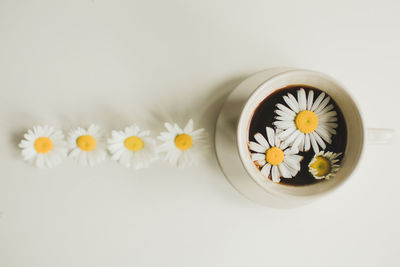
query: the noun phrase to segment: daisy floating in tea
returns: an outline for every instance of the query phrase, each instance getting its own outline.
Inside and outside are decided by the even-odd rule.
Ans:
[[[86,129],[78,127],[70,131],[67,139],[67,143],[69,151],[69,155],[68,156],[76,160],[79,164],[93,166],[100,163],[105,160],[107,154],[103,138],[103,134],[101,128],[97,125],[92,124]]]
[[[251,153],[252,160],[261,168],[261,174],[266,177],[271,177],[273,182],[279,183],[281,177],[286,178],[292,178],[297,174],[300,169],[300,163],[303,157],[297,154],[299,150],[296,148],[288,147],[285,143],[281,142],[276,133],[272,128],[266,127],[266,139],[261,133],[257,133],[253,136],[257,142],[249,142],[249,149],[255,153]]]
[[[295,147],[299,147],[299,151],[308,151],[312,147],[315,153],[319,153],[319,147],[326,149],[326,143],[331,144],[332,141],[331,136],[337,133],[335,129],[338,126],[336,117],[337,113],[334,109],[334,105],[330,102],[330,97],[323,92],[321,92],[314,102],[314,90],[309,90],[307,97],[305,90],[302,88],[297,91],[297,99],[290,93],[282,97],[287,106],[280,103],[276,105],[277,109],[274,112],[278,115],[274,124],[277,128],[284,131],[279,136],[284,142]]]
[[[65,145],[64,136],[60,130],[56,130],[52,127],[45,125],[47,126],[35,126],[31,129],[24,135],[24,139],[20,142],[19,146],[22,150],[22,155],[25,160],[31,163],[40,168],[51,168],[61,163],[66,155],[66,149]]]
[[[150,137],[150,131],[146,130],[142,131],[138,125],[135,124],[129,127],[126,127],[124,131],[112,131],[112,137],[107,140],[108,145],[108,149],[112,156],[110,157],[114,160],[117,161],[122,165],[128,168],[132,167],[136,169],[149,168],[150,163],[154,162],[157,158],[156,148],[156,144],[154,139]]]
[[[183,167],[191,165],[195,163],[201,159],[203,152],[206,146],[206,140],[207,135],[203,128],[198,129],[194,130],[194,123],[192,118],[186,125],[183,129],[175,123],[173,125],[169,123],[164,124],[168,132],[161,132],[157,138],[163,142],[159,147],[159,152],[165,153],[165,160],[169,162],[169,163],[178,167]]]
[[[311,161],[308,166],[309,167],[309,171],[315,178],[316,179],[329,179],[335,176],[335,175],[339,170],[341,165],[337,164],[339,161],[338,157],[342,154],[341,153],[337,153],[320,151],[315,155]]]

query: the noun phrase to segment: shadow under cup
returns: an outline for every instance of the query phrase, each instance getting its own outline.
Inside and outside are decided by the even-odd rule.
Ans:
[[[303,70],[292,70],[271,77],[257,88],[247,101],[240,115],[237,130],[237,144],[240,158],[249,176],[259,185],[269,192],[281,197],[296,198],[312,198],[332,190],[344,182],[351,174],[357,166],[361,156],[364,144],[364,128],[361,116],[356,104],[352,98],[342,86],[336,81],[328,76],[318,72]],[[252,162],[248,148],[250,123],[254,112],[260,103],[268,96],[278,89],[289,86],[290,85],[306,85],[317,88],[325,92],[334,100],[341,110],[347,125],[347,143],[344,156],[341,162],[341,168],[337,174],[332,178],[328,180],[325,179],[318,183],[302,186],[298,186],[284,185],[275,183],[261,175],[260,171]]]

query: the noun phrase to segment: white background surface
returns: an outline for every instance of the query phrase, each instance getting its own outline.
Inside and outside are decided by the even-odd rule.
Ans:
[[[359,170],[341,189],[307,206],[290,210],[277,210],[252,204],[234,190],[223,176],[212,153],[208,160],[193,168],[178,170],[161,162],[144,172],[126,169],[109,160],[103,165],[93,168],[80,167],[67,160],[59,167],[49,170],[37,170],[22,162],[17,144],[26,130],[35,124],[49,124],[60,127],[65,131],[74,126],[99,123],[108,131],[136,122],[159,133],[163,120],[171,118],[184,123],[190,116],[210,132],[211,143],[217,114],[228,92],[243,79],[254,72],[273,66],[290,66],[318,70],[329,74],[341,81],[358,100],[368,126],[398,128],[399,119],[400,1],[222,1],[218,0],[190,1],[110,1],[100,0],[52,1],[0,1],[0,215],[0,267],[115,266],[399,266],[400,202],[399,145],[367,147]]]

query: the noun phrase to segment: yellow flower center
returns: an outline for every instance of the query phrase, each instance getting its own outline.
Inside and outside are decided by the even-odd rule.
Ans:
[[[134,136],[129,136],[131,137],[126,138],[124,142],[125,147],[129,150],[132,151],[137,151],[142,149],[144,145],[144,143],[142,139],[138,137]]]
[[[180,134],[175,137],[175,144],[177,148],[183,151],[189,149],[192,145],[192,137],[186,134]]]
[[[53,144],[50,138],[46,137],[40,137],[36,139],[34,143],[34,147],[37,152],[43,154],[48,152],[53,148]]]
[[[314,131],[317,128],[318,124],[318,118],[314,112],[308,110],[304,110],[300,112],[299,112],[296,117],[295,119],[295,123],[298,130],[299,130],[303,133],[310,133]]]
[[[330,161],[326,158],[321,156],[317,156],[315,160],[311,165],[310,163],[310,168],[314,169],[316,172],[314,175],[319,177],[324,176],[330,173],[331,171],[331,165]]]
[[[284,158],[284,153],[280,148],[276,147],[270,147],[266,152],[266,161],[272,165],[278,165],[283,162]]]
[[[89,135],[83,135],[78,137],[76,142],[78,147],[82,150],[87,151],[92,151],[96,146],[96,142],[95,138]]]

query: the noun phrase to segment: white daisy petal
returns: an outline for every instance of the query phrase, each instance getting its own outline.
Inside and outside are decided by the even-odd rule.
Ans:
[[[305,134],[304,143],[304,151],[309,151],[311,147],[311,145],[309,133],[307,133]]]
[[[288,138],[283,141],[288,144],[292,144],[299,135],[301,135],[301,132],[298,130],[297,130],[291,134]]]
[[[323,115],[328,112],[334,109],[334,105],[333,104],[329,104],[329,105],[325,107],[325,108],[318,112],[315,111],[315,113],[319,118],[322,114]]]
[[[190,119],[186,125],[183,130],[184,133],[191,133],[193,130],[193,125],[194,123],[192,119]]]
[[[253,161],[257,161],[266,159],[265,158],[265,154],[255,153],[251,153],[252,162]]]
[[[296,98],[290,93],[287,94],[289,95],[287,95],[294,105],[295,106],[295,110],[293,111],[298,112],[300,111],[299,104]]]
[[[285,112],[279,109],[275,109],[275,113],[278,115],[280,115],[275,119],[281,118],[285,120],[293,120],[295,118],[295,114],[294,112],[290,113]]]
[[[310,110],[312,111],[316,111],[315,110],[320,104],[323,100],[325,96],[325,94],[323,91],[317,98],[313,104]]]
[[[19,147],[21,148],[25,148],[29,147],[33,145],[33,142],[29,142],[28,140],[23,140],[19,143]]]
[[[321,120],[326,119],[333,117],[337,115],[337,112],[335,111],[332,111],[328,112],[324,114],[319,117]]]
[[[80,149],[78,148],[74,148],[74,149],[70,151],[68,156],[71,157],[78,157],[80,154]]]
[[[178,161],[180,156],[182,155],[182,151],[176,150],[174,152],[173,150],[169,159],[169,161],[172,165],[176,165]]]
[[[315,131],[324,141],[330,144],[332,143],[332,140],[330,135],[328,131],[321,127],[317,127],[317,129]]]
[[[28,149],[24,149],[22,152],[23,159],[26,161],[30,161],[36,157],[37,156],[37,152],[32,148],[26,148]]]
[[[337,122],[337,117],[333,117],[335,116],[331,117],[327,117],[319,118],[319,125],[326,125],[328,123]]]
[[[310,110],[313,104],[314,91],[312,90],[310,90],[308,94],[307,101],[307,108],[305,109]]]
[[[298,136],[302,138],[298,138],[300,139],[300,144],[299,146],[292,146],[290,148],[290,154],[295,154],[299,153],[299,149],[300,151],[299,147],[303,142],[304,137],[302,136]],[[303,145],[304,147],[304,144]]]
[[[37,136],[43,136],[43,127],[39,126],[33,126],[33,132],[35,132]]]
[[[110,152],[112,153],[111,158],[113,160],[117,161],[121,158],[122,154],[127,153],[128,153],[126,149],[122,148],[117,150],[114,152]]]
[[[318,134],[315,131],[310,134],[313,135],[319,146],[323,149],[324,149],[326,148],[326,144],[325,143]]]
[[[297,171],[301,170],[300,169],[300,167],[299,162],[300,162],[297,158],[292,156],[293,155],[287,155],[289,156],[285,156],[284,163],[285,163],[290,167]]]
[[[296,99],[295,99],[293,95],[289,93],[287,96],[283,96],[283,98],[286,103],[294,112],[298,113],[300,110],[299,111],[299,106]]]
[[[300,146],[301,143],[304,142],[305,137],[304,134],[299,134],[296,138],[292,145],[292,147],[298,149],[298,150],[302,150],[302,148]]]
[[[284,130],[279,136],[279,137],[281,140],[285,140],[285,139],[296,131],[296,127],[292,126],[294,127],[291,127],[287,129]]]
[[[165,132],[161,132],[159,136],[157,136],[157,139],[161,141],[167,141],[172,140],[175,136],[175,135]]]
[[[191,137],[192,135],[192,138],[196,140],[197,139],[205,139],[203,138],[207,137],[207,133],[206,133],[204,128],[201,128],[191,132],[190,135]]]
[[[109,140],[108,143],[109,143],[108,148],[110,151],[112,155],[115,151],[123,149],[121,150],[123,150],[125,146],[123,140],[125,139],[120,139],[122,140],[111,140],[113,141]]]
[[[263,146],[264,146],[267,150],[270,146],[267,141],[262,134],[258,133],[257,132],[254,136],[254,137],[259,144]]]
[[[28,141],[33,141],[35,138],[35,136],[31,130],[29,130],[28,133],[24,134],[24,138]]]
[[[264,153],[265,153],[267,148],[255,142],[250,141],[249,144],[250,151],[251,150],[255,152]]]
[[[183,130],[175,123],[174,122],[174,127],[177,133],[179,134],[183,133]]]
[[[274,140],[274,146],[279,147],[280,147],[281,143],[281,141],[278,135],[276,133]]]
[[[327,96],[314,111],[314,113],[318,114],[320,112],[327,106],[330,100],[330,98],[331,97]]]
[[[257,161],[257,163],[261,166],[263,166],[267,164],[265,159]]]
[[[282,177],[287,178],[292,178],[292,177],[289,170],[287,168],[284,163],[282,163],[278,165],[278,167],[279,171],[282,176]]]
[[[165,152],[170,151],[170,150],[175,148],[175,145],[173,140],[169,141],[166,141],[162,144],[158,146],[158,151],[161,152]]]
[[[285,113],[289,116],[293,117],[293,119],[296,115],[296,113],[292,110],[285,106],[279,103],[279,104],[276,105],[278,109],[279,109]]]
[[[278,168],[275,164],[273,167],[272,165],[271,172],[271,178],[273,182],[278,183],[280,182],[280,177]]]
[[[136,136],[138,135],[140,131],[140,127],[136,124],[132,124],[134,125],[129,126],[124,129],[124,131],[119,131],[120,134],[125,137],[132,136]]]
[[[169,150],[164,151],[166,152],[164,155],[164,159],[165,161],[169,161],[169,159],[175,150],[176,149],[172,148]]]
[[[306,94],[304,89],[302,87],[301,89],[297,91],[297,98],[300,111],[301,110],[306,110],[307,105],[306,100]]]
[[[275,120],[281,121],[285,121],[294,120],[288,117],[290,116],[277,116],[276,115]]]
[[[319,152],[319,148],[314,136],[315,135],[310,134],[309,136],[310,136],[311,147],[312,146],[314,152],[317,153]]]
[[[279,148],[283,150],[285,150],[289,145],[289,144],[283,141],[284,142],[280,142]]]
[[[87,130],[87,134],[91,135],[95,135],[98,134],[99,130],[100,132],[100,127],[98,125],[92,124],[91,124]]]
[[[325,123],[324,126],[325,124],[326,128],[337,128],[338,126],[338,124],[336,123]]]
[[[292,127],[296,127],[294,122],[292,121],[274,121],[273,124],[275,126],[279,129],[286,130],[284,129],[288,129]]]
[[[261,170],[261,174],[266,177],[268,177],[271,169],[271,164],[268,163],[264,165]]]
[[[290,166],[285,162],[281,163],[285,165],[285,166],[288,170],[291,176],[292,177],[296,176],[298,172],[299,171],[295,169]]]
[[[275,132],[272,128],[268,127],[266,127],[267,139],[268,137],[268,143],[269,143],[271,147],[275,146]]]
[[[172,124],[165,122],[167,123],[164,123],[165,128],[171,133],[173,133],[175,136],[177,133],[177,132],[173,126],[174,125],[170,125]]]
[[[141,131],[137,133],[138,138],[139,137],[143,137],[150,136],[150,130],[144,130],[146,131]]]

